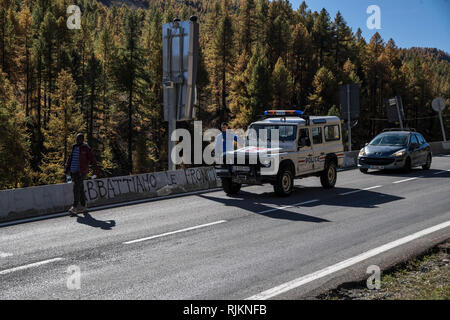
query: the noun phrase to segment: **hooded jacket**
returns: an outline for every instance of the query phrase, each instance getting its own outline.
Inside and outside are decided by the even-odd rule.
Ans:
[[[80,152],[79,156],[80,174],[83,175],[87,175],[89,172],[89,164],[93,165],[95,175],[99,175],[99,172],[96,160],[95,159],[94,155],[90,147],[85,143],[83,143],[79,148],[79,152]],[[77,145],[76,144],[72,146],[72,150],[65,165],[65,173],[69,173],[70,171],[71,164],[72,160],[72,157],[74,149]]]

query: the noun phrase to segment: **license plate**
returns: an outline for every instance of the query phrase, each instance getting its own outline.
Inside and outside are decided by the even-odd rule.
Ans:
[[[236,171],[241,171],[246,172],[250,171],[250,167],[246,166],[233,166],[233,170]]]
[[[371,169],[380,169],[381,170],[385,168],[384,166],[370,166]]]

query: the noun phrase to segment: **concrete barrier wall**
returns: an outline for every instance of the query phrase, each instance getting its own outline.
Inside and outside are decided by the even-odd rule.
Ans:
[[[342,168],[347,168],[356,167],[357,165],[357,159],[359,152],[360,151],[353,151],[349,152],[345,152],[344,157],[344,161],[342,165]]]
[[[174,194],[211,189],[220,186],[220,181],[217,177],[213,167],[200,167],[181,170],[109,178],[84,181],[85,191],[88,206],[92,207],[129,201],[147,199]],[[39,216],[69,210],[73,200],[72,184],[68,183],[0,191],[0,221],[7,221]]]
[[[448,142],[432,142],[430,143],[432,150],[433,155],[443,154],[447,154],[450,153],[450,141],[446,141]]]

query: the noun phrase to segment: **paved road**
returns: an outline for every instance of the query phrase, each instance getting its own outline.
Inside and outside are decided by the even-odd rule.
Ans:
[[[424,171],[417,169],[408,174],[393,172],[378,172],[365,176],[357,170],[339,172],[337,188],[330,190],[322,189],[318,178],[299,179],[293,196],[281,199],[273,195],[271,185],[245,187],[238,196],[231,198],[219,191],[91,212],[87,216],[57,218],[0,228],[0,299],[245,299],[336,264],[425,229],[450,221],[450,156],[435,157],[431,170]],[[272,298],[298,298],[355,271],[374,261],[393,260],[421,245],[418,241],[380,253],[380,260],[369,259],[303,285],[292,288]],[[81,269],[80,290],[68,290],[67,281],[76,277],[67,272],[70,265]],[[450,236],[450,227],[431,234],[434,241]],[[74,286],[78,282],[68,281]]]

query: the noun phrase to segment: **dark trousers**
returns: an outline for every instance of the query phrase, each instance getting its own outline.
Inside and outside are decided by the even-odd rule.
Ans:
[[[86,201],[83,181],[85,180],[85,176],[80,174],[81,173],[77,172],[75,173],[71,173],[71,175],[73,186],[73,193],[74,199],[73,206],[75,207],[79,205],[77,204],[80,204],[85,207]]]

